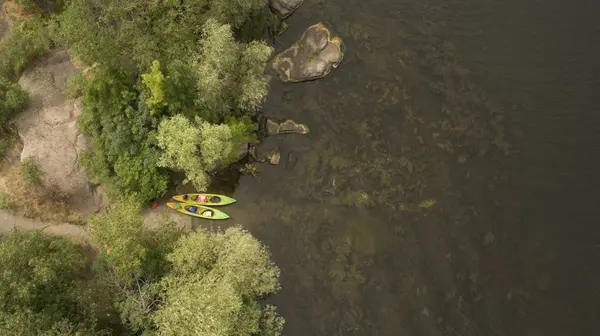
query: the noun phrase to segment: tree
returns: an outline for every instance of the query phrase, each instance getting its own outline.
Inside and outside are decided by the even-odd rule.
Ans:
[[[206,189],[210,181],[208,172],[231,163],[237,158],[233,151],[240,142],[253,139],[254,128],[249,126],[248,119],[255,113],[266,96],[269,78],[263,73],[272,50],[264,41],[254,41],[247,44],[236,41],[232,29],[241,25],[249,15],[264,7],[263,0],[239,1],[222,1],[187,0],[183,2],[131,0],[125,3],[115,0],[107,0],[91,5],[88,0],[71,0],[53,24],[53,36],[71,49],[86,63],[101,63],[82,89],[84,110],[78,121],[84,134],[91,138],[91,150],[82,156],[82,162],[94,182],[104,184],[112,196],[135,193],[142,201],[150,201],[165,194],[168,185],[167,168],[186,171],[186,181],[191,181],[198,190]],[[178,115],[194,122],[177,119]],[[199,35],[198,27],[203,27]]]
[[[14,230],[4,237],[0,245],[0,327],[0,334],[5,335],[73,335],[77,332],[88,335],[95,334],[104,315],[110,311],[110,306],[106,306],[92,300],[86,284],[83,280],[87,259],[82,250],[65,238],[46,236],[38,230],[26,231]]]
[[[197,59],[193,62],[192,66],[198,79],[198,97],[200,107],[220,117],[231,115],[231,110],[238,110],[246,113],[255,111],[259,107],[267,92],[269,77],[263,73],[268,59],[274,49],[262,42],[254,41],[247,45],[238,43],[234,39],[230,25],[220,23],[210,18],[204,25],[200,53]],[[233,115],[241,116],[241,113],[233,113]]]
[[[140,102],[139,93],[129,77],[122,72],[102,67],[83,85],[83,113],[78,119],[78,123],[83,133],[91,138],[91,149],[86,155],[82,155],[82,163],[95,183],[107,184],[110,195],[136,194],[142,202],[156,199],[165,193],[168,183],[168,175],[156,165],[159,158],[158,148],[154,144],[154,133],[159,119],[151,115],[143,100]]]
[[[241,109],[251,111],[256,111],[260,106],[267,94],[269,82],[270,78],[264,74],[265,65],[274,50],[263,42],[253,41],[245,47],[241,55],[238,73],[239,93],[237,96],[237,104]]]
[[[172,270],[160,283],[163,293],[163,302],[153,317],[160,335],[200,334],[214,336],[228,336],[233,335],[248,336],[258,334],[264,325],[264,316],[268,316],[272,330],[280,330],[283,323],[282,317],[274,316],[273,308],[264,308],[255,300],[259,297],[276,292],[279,288],[278,278],[279,270],[271,261],[267,249],[248,233],[240,228],[230,228],[222,233],[211,233],[202,229],[181,238],[167,258],[172,264]],[[280,334],[276,332],[271,335]]]
[[[143,218],[140,214],[140,204],[132,197],[121,198],[118,202],[114,203],[106,214],[100,214],[90,217],[88,221],[88,226],[93,243],[105,251],[103,257],[115,282],[124,285],[129,285],[142,275],[142,262],[146,255],[146,249],[143,244],[144,223]]]
[[[199,154],[199,145],[201,141],[201,130],[195,125],[191,124],[187,118],[181,115],[176,115],[167,119],[163,119],[159,127],[157,136],[158,146],[162,148],[163,152],[158,163],[159,166],[172,168],[185,171],[187,177],[185,182],[191,181],[197,190],[203,190],[209,185],[209,178],[205,170],[205,166],[202,161]]]
[[[125,3],[119,0],[106,0],[92,5],[89,0],[70,0],[68,4],[56,23],[56,37],[77,53],[80,58],[89,64],[96,62],[123,70],[145,69],[151,66],[152,61],[157,60],[166,65],[174,60],[191,60],[198,51],[198,42],[197,27],[202,27],[207,20],[212,19],[223,24],[230,24],[234,27],[239,27],[254,13],[263,9],[265,5],[263,0],[240,1],[222,0],[151,1],[141,0],[130,0]]]

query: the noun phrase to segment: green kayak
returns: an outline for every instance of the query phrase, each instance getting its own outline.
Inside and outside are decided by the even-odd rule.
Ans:
[[[187,203],[175,202],[167,202],[167,206],[184,214],[185,214],[205,219],[217,220],[220,219],[226,219],[231,218],[227,214],[219,210],[212,208],[204,206]]]
[[[177,195],[172,197],[175,201],[183,202],[195,205],[214,206],[225,206],[236,202],[236,200],[232,198],[222,195],[215,194],[197,193],[192,193],[188,194]],[[204,197],[204,201],[203,201],[197,197],[202,196]]]

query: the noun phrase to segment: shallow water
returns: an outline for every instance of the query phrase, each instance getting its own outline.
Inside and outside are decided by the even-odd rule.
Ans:
[[[274,260],[282,268],[282,291],[272,298],[287,321],[285,335],[591,335],[600,332],[597,316],[600,311],[598,210],[593,187],[599,185],[600,121],[598,102],[600,31],[594,20],[599,6],[592,1],[580,0],[577,5],[562,1],[528,2],[514,0],[350,1],[308,0],[289,20],[291,28],[274,42],[278,51],[295,41],[308,26],[321,20],[344,40],[347,51],[344,62],[327,77],[314,82],[282,85],[275,80],[263,111],[268,117],[289,118],[310,125],[311,134],[270,137],[260,145],[261,151],[279,147],[283,157],[280,166],[260,165],[261,177],[242,176],[233,195],[239,202],[227,210],[233,221],[248,228],[271,248]]]

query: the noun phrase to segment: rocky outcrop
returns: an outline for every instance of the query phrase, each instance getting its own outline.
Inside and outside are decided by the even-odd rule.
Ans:
[[[269,6],[273,12],[283,19],[291,15],[303,2],[303,0],[269,0]]]
[[[343,59],[342,42],[338,36],[332,38],[330,32],[323,24],[319,23],[310,27],[305,31],[300,40],[295,43],[287,49],[278,54],[273,60],[272,65],[273,69],[277,72],[281,81],[286,82],[297,82],[313,80],[326,76],[332,69],[337,67]]]
[[[275,121],[271,119],[267,119],[265,127],[267,135],[286,134],[306,134],[310,131],[307,125],[297,123],[290,119],[280,122]]]
[[[30,100],[29,107],[14,120],[23,143],[22,160],[28,157],[34,157],[43,173],[43,181],[45,186],[67,196],[68,202],[72,209],[85,216],[101,209],[105,203],[105,198],[101,190],[91,186],[83,170],[78,167],[78,153],[87,147],[86,139],[79,131],[76,124],[77,116],[81,113],[82,105],[79,99],[68,99],[65,94],[68,78],[77,71],[70,62],[70,58],[66,51],[55,51],[37,62],[24,73],[18,82],[24,90],[28,92]]]

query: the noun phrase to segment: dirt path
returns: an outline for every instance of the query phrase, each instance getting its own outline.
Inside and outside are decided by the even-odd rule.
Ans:
[[[0,234],[5,233],[16,227],[16,228],[27,229],[39,229],[48,234],[76,238],[80,238],[86,240],[90,237],[84,227],[70,224],[62,224],[46,223],[23,217],[14,215],[5,210],[0,210]]]

